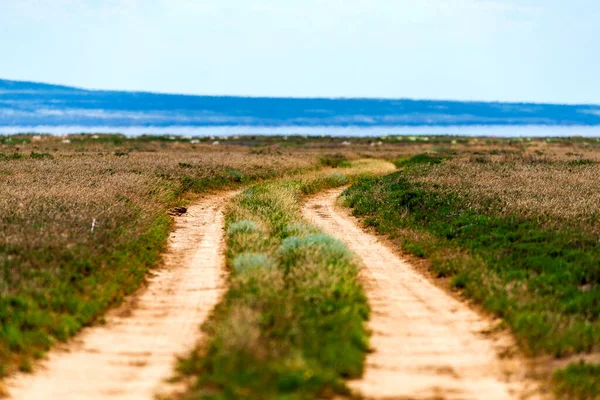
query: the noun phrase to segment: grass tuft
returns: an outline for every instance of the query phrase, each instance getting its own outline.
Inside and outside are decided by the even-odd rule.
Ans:
[[[230,224],[226,233],[230,236],[232,236],[239,233],[243,233],[247,234],[256,233],[260,231],[258,226],[255,222],[247,220],[243,220]]]
[[[423,164],[439,164],[442,162],[442,158],[437,156],[433,156],[423,153],[425,154],[419,154],[407,159],[400,159],[394,163],[398,168],[416,165]]]
[[[231,262],[232,266],[236,273],[240,274],[258,269],[262,269],[269,270],[273,269],[275,265],[275,260],[268,255],[264,254],[250,253],[242,253],[235,256],[235,257]]]
[[[555,392],[559,398],[573,400],[595,400],[600,399],[600,365],[581,362],[582,363],[573,364],[561,370],[555,372],[553,379]]]
[[[326,167],[336,168],[341,167],[350,167],[350,163],[347,157],[342,154],[339,153],[335,154],[330,154],[322,156],[320,159],[321,164]]]

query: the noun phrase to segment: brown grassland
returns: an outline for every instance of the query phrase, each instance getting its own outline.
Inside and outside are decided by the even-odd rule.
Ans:
[[[185,205],[204,193],[232,187],[248,187],[228,213],[229,266],[258,260],[284,251],[290,227],[301,226],[297,210],[283,210],[272,193],[279,192],[293,200],[294,208],[301,197],[322,188],[340,186],[359,179],[346,193],[346,202],[370,225],[398,239],[405,251],[428,260],[432,271],[506,321],[528,353],[564,360],[582,354],[589,358],[600,351],[600,143],[597,139],[501,139],[438,137],[388,137],[375,139],[251,137],[206,139],[158,137],[125,138],[121,135],[83,135],[63,137],[23,135],[0,137],[0,378],[18,370],[27,371],[56,341],[64,341],[85,326],[101,322],[103,313],[141,285],[150,269],[158,265],[172,224],[169,209]],[[344,390],[338,375],[359,376],[363,354],[361,349],[341,372],[315,355],[321,374],[307,384],[277,363],[276,357],[269,358],[269,369],[284,387],[306,386],[298,398],[307,398],[327,386]],[[600,396],[597,365],[577,364],[554,374],[557,393],[575,398]],[[251,294],[235,286],[211,321],[213,359],[187,359],[182,368],[192,375],[208,370],[220,352],[217,322],[251,317],[250,309],[236,315],[235,300]],[[355,160],[372,158],[393,161],[403,170],[383,178],[362,178],[330,172],[329,168],[351,171]],[[337,244],[305,227],[294,235],[299,244],[344,252]],[[346,322],[356,328],[357,338],[365,335],[362,327],[364,299],[358,286],[347,304],[357,317]],[[195,389],[222,383],[222,376],[214,373]],[[272,303],[295,307],[273,291]],[[356,271],[348,261],[344,278],[353,281]],[[315,173],[313,181],[292,178],[311,171]],[[259,235],[264,241],[242,241],[246,236]],[[307,315],[307,327],[321,319]],[[247,386],[241,374],[238,388]],[[232,283],[247,277],[235,274]],[[290,265],[300,261],[290,257]],[[285,181],[272,180],[286,175]],[[253,372],[263,378],[259,369]]]

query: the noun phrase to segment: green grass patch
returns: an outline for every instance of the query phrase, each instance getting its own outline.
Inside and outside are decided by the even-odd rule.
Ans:
[[[13,153],[5,154],[1,154],[0,152],[0,161],[4,161],[17,160],[21,159],[24,157],[23,154],[15,152]]]
[[[44,153],[40,153],[33,151],[30,154],[30,158],[35,159],[51,159],[55,158],[50,154],[45,152]]]
[[[393,163],[399,168],[416,165],[423,164],[438,164],[442,162],[442,157],[437,156],[433,156],[423,153],[425,154],[419,154],[414,156],[407,159],[400,159]]]
[[[321,164],[326,167],[330,167],[334,168],[341,167],[349,167],[351,164],[346,156],[338,153],[339,154],[330,154],[322,156],[320,159]]]
[[[600,399],[600,365],[581,362],[577,364],[573,364],[564,369],[555,372],[553,378],[555,392],[559,398],[563,399],[584,400],[593,400]]]

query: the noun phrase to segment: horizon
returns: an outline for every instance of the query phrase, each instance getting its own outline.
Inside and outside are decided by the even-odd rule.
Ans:
[[[600,102],[596,103],[565,103],[543,102],[510,101],[473,99],[467,100],[447,98],[425,98],[403,97],[333,97],[283,96],[269,96],[234,94],[226,94],[222,95],[216,94],[188,93],[135,90],[125,90],[113,89],[93,88],[81,86],[74,86],[62,83],[27,80],[16,80],[0,77],[0,81],[50,86],[67,88],[90,92],[100,92],[153,94],[171,96],[184,96],[195,97],[218,98],[277,99],[320,100],[382,100],[391,101],[395,100],[400,101],[429,102],[466,103],[497,104],[532,105],[571,106],[589,106],[596,107],[600,106]]]
[[[317,126],[334,135],[338,134],[337,130],[350,128],[356,130],[351,135],[370,135],[373,128],[398,133],[414,130],[427,134],[430,127],[437,127],[447,133],[459,134],[475,126],[492,128],[502,126],[513,129],[529,126],[546,127],[547,135],[553,136],[559,131],[571,136],[578,133],[556,130],[557,127],[600,127],[600,105],[586,104],[577,105],[538,103],[521,103],[420,99],[281,97],[248,97],[172,94],[149,92],[97,90],[39,82],[0,80],[0,132],[42,131],[61,129],[68,131],[131,131],[136,134],[155,129],[162,132],[166,129],[192,129],[201,134],[203,129],[214,129],[220,127],[234,127],[238,132],[246,128],[257,133],[262,129],[297,129],[311,133]],[[586,130],[585,135],[600,136],[596,130]],[[521,135],[508,132],[500,135]],[[448,133],[448,127],[456,128]]]

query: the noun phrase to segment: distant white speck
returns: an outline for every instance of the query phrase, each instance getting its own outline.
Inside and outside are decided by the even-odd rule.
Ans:
[[[219,141],[215,141],[211,144],[214,145],[218,145],[221,143]]]
[[[62,139],[62,143],[67,144],[71,143],[72,142],[68,139],[64,139],[63,141]]]

